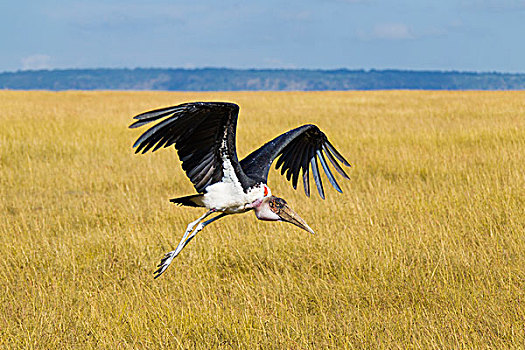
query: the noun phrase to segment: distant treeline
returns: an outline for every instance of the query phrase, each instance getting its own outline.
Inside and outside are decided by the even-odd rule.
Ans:
[[[525,74],[497,73],[484,73],[444,71],[364,70],[350,70],[344,69],[330,70],[282,69],[238,69],[216,68],[188,69],[79,69],[22,71],[0,73],[0,88],[5,89],[34,90],[152,90],[183,91],[217,91],[262,90],[283,91],[287,90],[306,91],[337,90],[421,89],[430,90],[518,90],[525,89]]]

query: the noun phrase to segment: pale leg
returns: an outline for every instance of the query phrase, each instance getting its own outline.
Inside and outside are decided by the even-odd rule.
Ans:
[[[213,209],[207,212],[196,220],[188,224],[187,228],[181,240],[176,249],[165,254],[165,255],[158,266],[159,267],[154,273],[156,278],[160,276],[168,267],[171,263],[173,259],[177,256],[185,245],[184,243],[186,239],[193,229],[197,224],[208,216],[216,211]]]
[[[227,215],[229,215],[225,213],[221,213],[221,214],[215,217],[204,222],[199,223],[197,227],[193,232],[186,240],[182,245],[181,250],[194,238],[197,233],[201,231],[204,227],[213,222]]]

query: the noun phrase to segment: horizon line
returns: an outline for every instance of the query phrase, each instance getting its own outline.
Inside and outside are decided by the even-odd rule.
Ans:
[[[490,74],[513,75],[523,75],[525,72],[491,71],[485,71],[445,69],[418,69],[396,68],[335,68],[300,68],[296,67],[290,68],[242,68],[211,66],[203,66],[201,67],[136,67],[132,68],[128,67],[112,67],[58,68],[25,69],[21,69],[14,71],[0,71],[0,74],[34,73],[41,72],[66,71],[83,71],[106,70],[127,70],[131,71],[136,70],[179,70],[190,71],[213,70],[251,71],[312,71],[335,72],[340,71],[369,73],[372,72],[405,72],[428,73],[443,73],[476,74]]]

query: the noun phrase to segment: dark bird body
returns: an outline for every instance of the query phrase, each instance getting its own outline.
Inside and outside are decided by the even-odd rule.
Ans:
[[[296,213],[291,210],[283,199],[272,196],[267,183],[268,174],[272,163],[277,159],[276,165],[296,189],[301,171],[305,195],[310,196],[309,173],[311,172],[319,194],[324,199],[324,191],[320,175],[320,164],[332,186],[338,191],[342,192],[329,167],[328,162],[345,178],[349,179],[338,162],[346,166],[351,166],[328,140],[326,136],[317,126],[308,124],[289,131],[273,139],[240,161],[238,160],[235,145],[236,126],[239,108],[236,104],[221,102],[195,102],[155,110],[138,115],[130,128],[136,128],[155,121],[159,121],[139,137],[135,143],[136,153],[145,153],[150,150],[155,151],[161,148],[174,146],[182,163],[182,167],[193,184],[198,194],[171,199],[171,202],[187,206],[208,208],[207,212],[197,220],[189,224],[181,241],[176,249],[166,254],[155,273],[158,278],[189,241],[208,224],[227,215],[254,210],[258,219],[272,221],[287,221],[313,234],[313,230]],[[220,213],[214,218],[202,221],[212,213]]]

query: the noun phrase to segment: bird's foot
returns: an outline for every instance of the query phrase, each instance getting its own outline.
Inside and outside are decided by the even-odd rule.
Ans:
[[[158,269],[154,272],[154,277],[155,279],[159,277],[169,266],[173,260],[173,259],[176,255],[176,251],[171,251],[167,253],[166,253],[164,257],[162,259],[158,266],[157,264]]]

